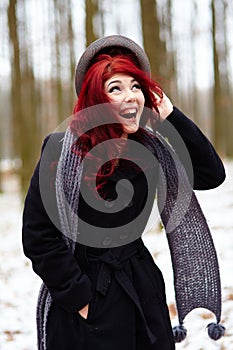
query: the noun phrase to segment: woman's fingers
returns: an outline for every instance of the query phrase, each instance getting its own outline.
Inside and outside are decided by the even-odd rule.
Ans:
[[[89,305],[88,303],[85,307],[78,311],[79,314],[85,319],[87,319],[89,307]]]
[[[168,97],[167,97],[164,92],[162,97],[161,97],[157,95],[157,94],[153,92],[154,96],[156,100],[157,106],[157,108],[159,112],[161,121],[165,120],[169,114],[173,111],[173,105]]]

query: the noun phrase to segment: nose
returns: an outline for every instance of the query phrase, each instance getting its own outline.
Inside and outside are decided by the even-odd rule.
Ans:
[[[126,92],[125,97],[125,101],[128,102],[135,101],[136,99],[135,95],[131,89],[128,89]]]

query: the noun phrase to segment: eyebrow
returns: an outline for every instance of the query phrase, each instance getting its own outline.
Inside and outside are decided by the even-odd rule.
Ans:
[[[116,83],[121,83],[121,81],[117,80],[113,80],[115,81],[112,81],[106,86],[109,87],[109,85]]]
[[[121,85],[122,81],[118,80],[113,80],[115,81],[111,81],[107,86],[108,87],[112,84],[116,83],[120,83]],[[131,81],[132,84],[134,81],[137,81],[133,78]]]

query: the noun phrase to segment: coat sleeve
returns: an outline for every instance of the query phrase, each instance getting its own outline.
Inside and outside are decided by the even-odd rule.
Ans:
[[[214,188],[220,185],[225,179],[225,172],[223,164],[210,141],[208,139],[196,125],[196,124],[184,115],[178,108],[174,107],[173,111],[161,125],[158,130],[162,135],[166,137],[173,147],[178,155],[186,170],[194,189],[197,190],[205,190]],[[190,163],[187,154],[188,154],[191,160],[192,170],[188,164]]]
[[[91,291],[91,282],[86,274],[82,273],[73,254],[68,249],[63,239],[60,231],[51,219],[47,212],[43,203],[40,188],[40,169],[41,157],[32,176],[28,192],[25,201],[23,216],[23,226],[22,231],[23,247],[25,255],[32,261],[32,266],[35,273],[39,275],[48,288],[54,301],[69,312],[76,312],[88,304],[92,296]],[[43,175],[48,176],[48,183],[50,183],[50,170],[48,167],[48,173]],[[47,189],[49,191],[54,191],[50,184]],[[47,141],[47,138],[42,148],[43,150]],[[50,160],[54,160],[53,155]],[[54,192],[52,197],[56,197]]]

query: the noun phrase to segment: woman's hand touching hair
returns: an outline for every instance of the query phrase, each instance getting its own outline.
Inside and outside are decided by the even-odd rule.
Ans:
[[[157,94],[153,92],[153,94],[155,98],[157,105],[157,109],[159,113],[159,118],[161,123],[162,122],[170,115],[173,110],[173,105],[170,100],[163,91],[162,96],[161,98],[158,94]]]

